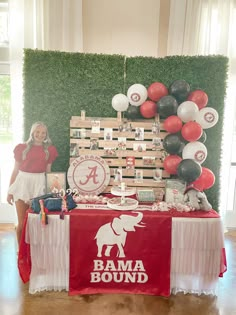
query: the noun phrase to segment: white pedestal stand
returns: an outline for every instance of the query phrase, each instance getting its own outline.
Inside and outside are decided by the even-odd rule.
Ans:
[[[134,199],[125,197],[133,195],[136,193],[136,189],[134,188],[130,188],[126,187],[125,189],[122,189],[118,187],[114,187],[111,189],[111,193],[116,196],[120,196],[120,197],[109,199],[107,203],[107,206],[112,209],[124,211],[128,210],[132,210],[136,209],[138,205],[138,201]]]

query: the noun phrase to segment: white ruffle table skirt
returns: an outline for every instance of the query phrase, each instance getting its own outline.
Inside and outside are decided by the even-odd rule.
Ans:
[[[222,222],[220,218],[172,218],[172,238],[171,261],[171,290],[174,295],[178,292],[202,294],[216,294],[217,290],[218,278],[221,271],[222,255],[222,250],[224,247],[224,238]],[[53,215],[49,216],[49,225],[43,228],[37,215],[29,213],[26,230],[26,242],[30,244],[32,268],[30,278],[29,293],[33,294],[37,292],[48,290],[60,291],[63,290],[69,291],[69,240],[70,216],[65,216],[65,220],[60,220],[59,215]]]

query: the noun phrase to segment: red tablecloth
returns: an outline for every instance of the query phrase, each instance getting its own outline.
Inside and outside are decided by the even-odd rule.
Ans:
[[[26,227],[28,215],[28,213],[27,212],[24,222],[23,229],[20,243],[18,257],[18,265],[19,273],[21,278],[24,283],[28,282],[30,278],[31,266],[30,246],[30,244],[27,244],[25,241]]]
[[[104,211],[92,210],[72,210],[69,214],[71,219],[70,236],[70,253],[74,253],[70,257],[70,294],[83,293],[96,293],[95,283],[86,285],[91,277],[91,273],[94,272],[94,266],[98,269],[107,268],[105,276],[103,280],[107,281],[104,291],[111,292],[111,281],[107,283],[111,276],[107,273],[116,272],[119,265],[119,269],[130,268],[129,272],[133,274],[135,268],[138,269],[140,279],[146,279],[146,275],[140,273],[142,272],[148,275],[153,272],[151,263],[146,265],[145,256],[149,255],[153,253],[152,248],[162,248],[166,245],[169,249],[170,236],[169,231],[171,230],[169,225],[173,217],[200,218],[219,218],[219,214],[213,210],[209,212],[202,211],[186,212],[180,212],[173,209],[167,212],[157,212],[143,211],[144,216],[142,220],[145,224],[145,228],[136,226],[135,231],[127,231],[126,241],[124,248],[125,257],[120,257],[120,259],[115,256],[117,252],[117,247],[113,246],[110,256],[104,258],[104,248],[101,257],[96,256],[98,248],[95,237],[100,227],[112,221],[115,216],[118,220],[121,215],[136,215],[128,211],[124,212],[109,210]],[[27,215],[26,217],[19,251],[18,264],[20,275],[24,283],[28,281],[30,276],[31,268],[30,245],[25,243],[25,236],[27,219]],[[169,266],[168,249],[165,253],[165,258],[161,257],[151,257],[150,262],[155,258],[155,267],[159,260],[162,260],[163,264],[157,265],[164,270],[163,274],[169,270]],[[145,289],[150,295],[150,289],[147,282],[141,284],[142,286],[133,285],[131,280],[130,292],[135,293],[145,293]],[[167,275],[167,285],[157,288],[153,294],[158,294],[167,295],[169,279]],[[221,276],[227,269],[224,249],[223,248],[221,263]],[[152,226],[152,231],[148,231],[150,226],[152,225],[151,218],[158,218],[160,223],[157,228]],[[84,270],[86,269],[85,276],[80,279],[75,275],[80,269]],[[142,254],[134,248],[139,242],[144,250]],[[96,270],[97,274],[92,274],[93,279],[101,277],[101,270]],[[155,281],[163,282],[159,273],[155,278],[150,277]],[[90,219],[92,218],[97,223],[91,226]],[[118,259],[127,263],[118,265]],[[121,290],[123,293],[126,289],[125,282]],[[116,281],[119,281],[118,275],[116,273]],[[93,218],[97,216],[97,221]],[[138,279],[136,275],[133,279]],[[119,270],[120,273],[125,270]],[[135,262],[141,260],[142,262]]]

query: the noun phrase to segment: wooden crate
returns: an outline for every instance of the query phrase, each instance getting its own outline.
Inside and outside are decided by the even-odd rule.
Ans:
[[[111,176],[109,184],[104,192],[110,192],[112,185],[119,185],[119,180],[115,175],[116,171],[121,169],[122,173],[122,182],[125,182],[127,186],[139,188],[153,188],[156,194],[164,192],[165,184],[165,179],[170,177],[168,173],[163,169],[163,160],[166,154],[162,147],[162,141],[167,134],[163,129],[163,124],[158,122],[158,117],[151,119],[131,121],[122,120],[119,114],[117,118],[107,118],[76,116],[72,116],[70,123],[70,163],[77,157],[81,155],[92,154],[100,155],[109,165]],[[127,167],[127,160],[130,156],[135,158],[135,166],[129,170]],[[155,169],[162,172],[162,180],[157,181],[153,178]],[[143,128],[143,140],[137,140],[137,128]],[[96,121],[100,122],[99,133],[94,133],[92,126]],[[154,149],[153,139],[160,139],[161,146],[158,150]],[[121,144],[120,138],[126,138],[126,150],[118,149]],[[106,140],[107,128],[112,128],[112,140]],[[158,124],[160,130],[156,135],[153,131],[153,126],[154,122]],[[92,139],[96,139],[96,150],[92,150]],[[125,125],[132,128],[132,131],[121,131]],[[142,173],[142,180],[137,179],[137,173]],[[141,146],[142,150],[146,146],[146,150],[139,151]],[[135,145],[138,150],[133,150]],[[150,161],[152,163],[147,165]]]

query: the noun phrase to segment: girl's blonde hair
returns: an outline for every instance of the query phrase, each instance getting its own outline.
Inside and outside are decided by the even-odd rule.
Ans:
[[[49,153],[48,148],[52,143],[51,139],[50,138],[48,133],[48,129],[46,125],[42,122],[39,121],[34,123],[31,128],[29,137],[27,141],[26,142],[27,145],[25,149],[22,153],[22,157],[24,161],[26,158],[26,156],[29,151],[34,143],[34,139],[33,135],[37,127],[41,126],[45,128],[46,130],[46,137],[44,141],[43,140],[43,145],[44,151],[46,155],[46,161],[49,157]]]

